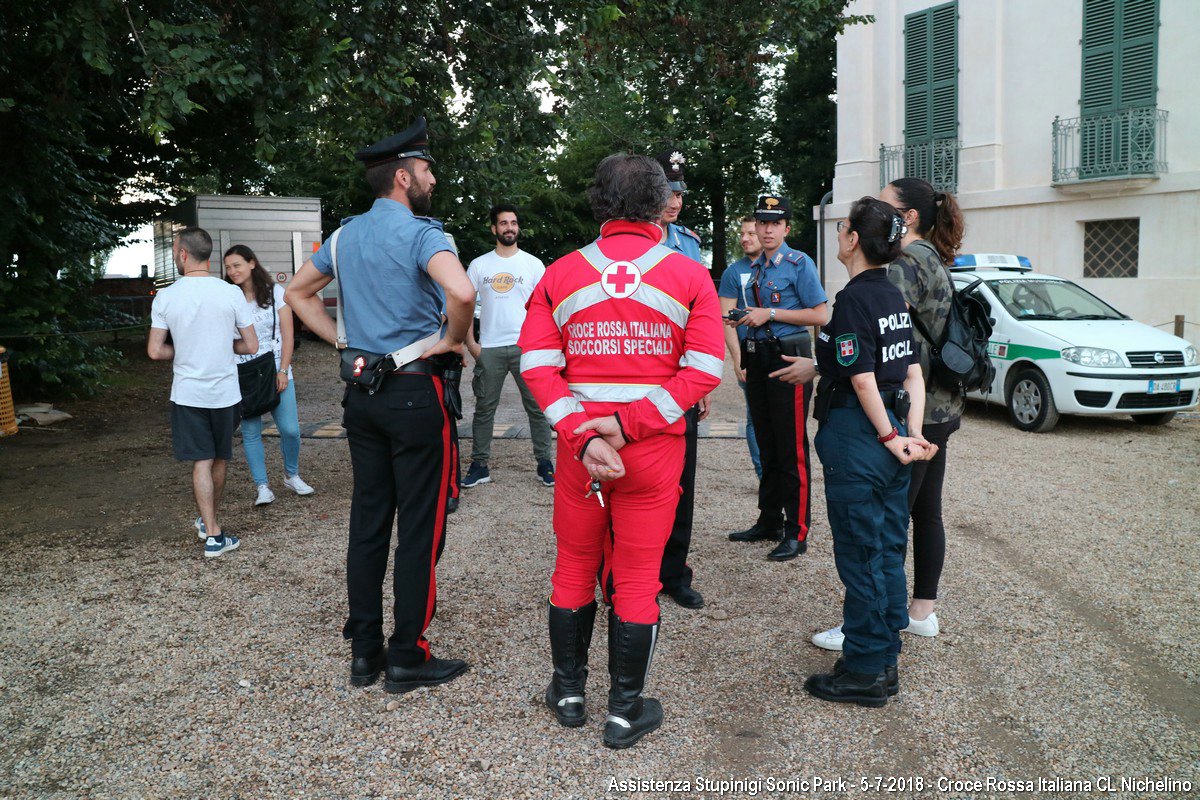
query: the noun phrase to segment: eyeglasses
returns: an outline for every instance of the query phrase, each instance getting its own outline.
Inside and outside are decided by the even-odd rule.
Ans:
[[[836,224],[836,231],[839,233],[845,231],[849,232],[851,230],[849,224],[848,220],[839,220]]]

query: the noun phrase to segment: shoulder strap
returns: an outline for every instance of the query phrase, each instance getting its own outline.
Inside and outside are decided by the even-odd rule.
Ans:
[[[331,264],[335,279],[338,283],[337,312],[337,341],[339,348],[347,347],[347,343],[344,315],[343,293],[338,270],[337,250],[338,238],[343,228],[337,228],[330,238],[330,248]],[[437,332],[405,347],[388,354],[394,361],[397,367],[401,367],[416,360],[441,338],[441,331],[445,324],[444,316],[443,323]]]
[[[275,288],[277,284],[273,284],[271,291],[272,323],[272,335],[271,339],[273,344],[274,340],[276,337],[276,326],[278,315],[274,294]]]
[[[330,241],[331,263],[334,277],[338,284],[338,294],[336,304],[336,341],[339,348],[347,347],[347,340],[344,317],[343,294],[338,268],[337,247],[338,241],[342,228],[340,227],[333,232]]]

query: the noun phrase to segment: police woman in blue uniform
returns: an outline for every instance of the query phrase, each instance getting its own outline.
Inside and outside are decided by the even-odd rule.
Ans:
[[[827,299],[812,258],[786,244],[792,213],[789,199],[775,195],[760,196],[754,214],[756,232],[763,250],[751,263],[752,277],[746,288],[750,304],[738,318],[727,318],[726,324],[746,326],[748,333],[742,342],[741,362],[746,374],[746,395],[760,453],[762,472],[759,486],[758,519],[749,529],[730,533],[728,539],[738,542],[773,540],[778,543],[766,556],[773,561],[790,561],[806,551],[811,518],[809,442],[806,425],[811,396],[810,387],[770,377],[771,373],[788,365],[783,356],[812,356],[811,339],[807,327],[828,322]]]
[[[907,590],[904,569],[908,523],[908,494],[911,461],[931,458],[937,450],[920,436],[924,407],[924,387],[904,297],[888,280],[885,266],[900,255],[904,223],[889,204],[866,196],[852,204],[847,220],[838,223],[839,260],[845,265],[851,279],[836,298],[831,322],[821,329],[816,347],[817,370],[820,376],[814,407],[819,426],[815,444],[823,468],[826,500],[837,569],[845,586],[843,654],[830,673],[813,675],[804,683],[807,691],[820,699],[881,708],[898,691],[897,656],[900,650],[900,630],[907,626]]]
[[[436,563],[443,547],[453,450],[450,429],[463,343],[473,314],[475,292],[438,221],[427,217],[435,181],[423,117],[408,129],[355,153],[377,198],[369,211],[346,222],[296,274],[286,294],[287,302],[314,332],[342,350],[342,377],[347,383],[343,407],[354,479],[347,554],[348,618],[342,634],[352,642],[351,684],[372,685],[386,666],[385,691],[400,692],[450,681],[467,670],[464,660],[433,658],[425,633],[436,611]],[[393,526],[397,528],[393,578],[394,629],[384,648],[382,596]],[[336,277],[344,309],[345,342],[339,343],[335,323],[327,316],[319,292]]]

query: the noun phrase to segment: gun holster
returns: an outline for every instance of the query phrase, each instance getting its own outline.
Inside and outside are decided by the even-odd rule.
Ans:
[[[457,420],[463,419],[462,401],[460,386],[464,362],[461,355],[452,352],[440,354],[429,359],[431,363],[440,368],[443,385],[443,399],[444,405],[450,415]]]

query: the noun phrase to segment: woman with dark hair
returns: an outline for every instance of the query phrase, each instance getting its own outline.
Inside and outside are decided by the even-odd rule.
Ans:
[[[804,688],[819,699],[881,708],[898,690],[897,656],[900,650],[899,633],[907,624],[904,560],[907,547],[909,464],[932,457],[938,450],[921,436],[924,407],[924,384],[911,333],[911,325],[902,294],[888,281],[885,265],[898,257],[905,224],[890,205],[866,196],[852,204],[847,220],[838,223],[838,256],[851,278],[836,298],[831,322],[821,329],[815,351],[820,380],[813,408],[820,427],[814,442],[823,467],[826,501],[837,569],[844,584],[844,654],[829,673],[812,675]]]
[[[256,354],[237,357],[241,363],[267,352],[274,352],[277,368],[276,387],[280,395],[280,403],[270,412],[279,432],[285,474],[284,485],[301,495],[311,495],[315,490],[301,479],[299,473],[300,438],[297,405],[291,367],[294,342],[292,310],[285,304],[283,287],[273,283],[250,247],[239,244],[228,248],[223,258],[227,281],[242,289],[259,339],[259,350]],[[270,504],[276,498],[269,486],[262,440],[262,416],[241,420],[243,446],[252,477],[257,487],[256,505]]]
[[[903,254],[888,267],[888,279],[902,292],[910,311],[936,340],[943,335],[954,290],[949,270],[960,248],[965,228],[962,213],[953,194],[937,191],[927,182],[917,178],[900,178],[883,189],[879,198],[898,209],[909,231],[902,240]],[[914,465],[909,495],[913,534],[913,561],[914,577],[907,632],[928,637],[937,636],[940,627],[934,608],[945,557],[946,541],[942,513],[942,494],[949,437],[959,429],[966,402],[962,393],[927,381],[923,435],[939,449],[934,459]],[[914,337],[919,348],[923,375],[930,376],[930,344],[914,325]]]
[[[601,160],[587,196],[600,229],[600,239],[551,263],[530,299],[519,342],[522,376],[559,436],[553,520],[557,551],[548,608],[548,626],[553,672],[544,700],[562,726],[579,727],[587,722],[585,695],[590,643],[597,611],[597,582],[610,606],[607,629],[610,683],[603,744],[616,750],[630,747],[663,723],[661,703],[643,694],[659,632],[660,565],[675,518],[685,454],[685,412],[719,384],[723,367],[723,336],[717,297],[707,271],[695,261],[658,243],[663,233],[656,221],[672,195],[661,165],[646,157],[616,154]]]
[[[894,207],[908,228],[901,241],[903,251],[887,268],[888,279],[900,290],[910,311],[933,337],[942,336],[954,289],[948,269],[961,246],[964,230],[963,216],[953,195],[937,191],[927,182],[917,178],[901,178],[885,186],[879,198]],[[966,402],[962,394],[931,382],[926,385],[926,402],[922,434],[939,449],[933,460],[914,463],[908,498],[913,532],[913,589],[906,632],[927,637],[936,636],[940,629],[934,607],[945,556],[946,541],[942,515],[942,496],[948,440],[959,427]],[[826,649],[841,650],[843,637],[840,626],[813,635],[813,644]],[[923,375],[930,376],[930,344],[914,325],[913,336],[918,347]]]

